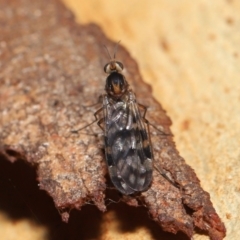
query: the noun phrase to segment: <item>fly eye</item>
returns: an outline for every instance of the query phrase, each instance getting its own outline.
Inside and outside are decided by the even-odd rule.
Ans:
[[[123,64],[121,62],[115,61],[110,61],[112,62],[108,63],[104,66],[104,72],[109,74],[110,73],[115,71],[116,72],[121,72],[124,68]]]
[[[117,71],[117,72],[121,72],[124,68],[123,64],[122,63],[117,61],[118,62],[115,62],[116,67]]]
[[[111,73],[111,70],[110,63],[107,63],[104,67],[104,72],[107,73]]]

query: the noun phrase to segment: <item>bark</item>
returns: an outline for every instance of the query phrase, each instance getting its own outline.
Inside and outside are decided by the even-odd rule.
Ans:
[[[6,1],[0,0],[0,23],[1,27],[0,42],[0,104],[1,118],[0,151],[9,161],[24,160],[37,167],[38,178],[40,189],[44,189],[53,198],[55,205],[62,213],[62,220],[68,221],[68,210],[74,208],[80,209],[84,205],[91,201],[102,211],[106,211],[105,196],[107,170],[103,152],[103,135],[101,129],[95,124],[74,135],[71,131],[82,127],[94,120],[94,113],[98,108],[92,104],[97,103],[99,96],[104,92],[105,76],[102,68],[108,60],[103,44],[107,46],[112,53],[115,44],[106,38],[102,31],[95,25],[80,26],[75,23],[73,15],[59,2],[54,0],[32,1],[28,0],[14,1]],[[138,196],[123,198],[126,203],[137,206],[141,203],[147,207],[153,219],[166,231],[174,233],[181,231],[191,237],[196,227],[207,232],[211,239],[223,239],[226,232],[225,228],[212,205],[209,194],[201,188],[199,180],[194,172],[179,155],[173,141],[172,136],[160,134],[152,125],[150,129],[154,158],[154,171],[152,184],[148,191],[142,193]],[[162,131],[169,134],[171,122],[159,103],[155,101],[151,95],[151,88],[142,81],[137,65],[124,48],[119,46],[117,57],[126,66],[124,74],[137,97],[139,103],[149,106],[147,117],[148,121]],[[161,175],[162,171],[171,180],[169,181]]]

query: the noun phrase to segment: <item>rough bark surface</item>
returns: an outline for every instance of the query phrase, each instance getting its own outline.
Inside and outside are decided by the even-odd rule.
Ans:
[[[57,208],[61,210],[63,220],[68,221],[67,209],[80,208],[91,200],[101,211],[106,211],[105,196],[106,183],[105,178],[107,172],[102,149],[103,145],[102,133],[98,126],[94,125],[76,134],[72,134],[71,130],[78,129],[94,120],[93,114],[96,110],[96,106],[88,107],[98,101],[98,96],[103,93],[105,76],[103,72],[103,66],[108,60],[103,48],[103,44],[112,49],[115,44],[108,40],[97,26],[93,25],[80,26],[75,23],[72,14],[58,1],[33,1],[28,0],[14,1],[8,1],[0,0],[0,62],[0,106],[1,116],[0,151],[11,161],[24,160],[38,167],[38,179],[40,188],[46,190],[53,199]],[[147,206],[152,217],[166,231],[174,233],[181,231],[190,237],[194,234],[195,226],[207,232],[212,240],[223,239],[226,231],[224,226],[213,207],[208,193],[201,188],[199,181],[194,172],[179,155],[176,149],[171,136],[164,136],[151,127],[151,137],[155,159],[155,167],[152,185],[149,190],[140,195],[141,201]],[[126,69],[124,73],[131,87],[135,92],[139,103],[149,106],[146,118],[163,132],[170,133],[169,127],[171,122],[162,108],[151,96],[151,89],[142,81],[136,64],[124,48],[119,47],[117,56],[123,63]],[[163,178],[157,169],[162,169],[176,186]],[[127,199],[126,203],[133,204],[133,200]]]

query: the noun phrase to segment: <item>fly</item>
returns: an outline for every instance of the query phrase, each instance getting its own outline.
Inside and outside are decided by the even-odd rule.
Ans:
[[[137,103],[135,95],[130,88],[125,76],[121,73],[124,67],[122,63],[115,60],[115,54],[113,60],[108,52],[111,61],[104,66],[104,70],[107,75],[105,89],[106,93],[102,97],[102,107],[94,113],[95,121],[89,124],[85,127],[97,122],[99,126],[104,132],[105,152],[106,162],[108,167],[108,171],[112,182],[117,189],[118,190],[125,195],[132,194],[138,192],[146,191],[149,187],[152,181],[152,165],[153,157],[149,132],[149,126],[148,122],[145,118],[146,111],[146,107]],[[144,110],[141,113],[140,109]]]

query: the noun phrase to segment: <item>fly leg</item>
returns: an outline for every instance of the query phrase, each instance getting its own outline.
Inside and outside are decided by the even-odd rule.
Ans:
[[[83,107],[88,108],[98,105],[101,103],[102,103],[103,95],[101,95],[98,97],[98,101],[96,103],[89,105],[83,105]]]
[[[154,125],[152,124],[145,118],[147,110],[147,107],[141,104],[137,103],[139,107],[143,109],[143,111],[142,118],[147,125],[149,131],[149,125],[150,125],[154,128],[159,132],[162,134],[160,135],[168,136],[172,136],[172,134],[165,133],[165,132],[159,129]]]
[[[147,111],[147,107],[139,103],[137,103],[139,107],[143,109],[143,114],[142,118],[145,119],[145,116]]]
[[[73,133],[77,133],[83,129],[88,127],[95,123],[96,121],[97,123],[102,130],[104,130],[102,126],[101,127],[101,123],[105,120],[103,118],[99,119],[98,116],[103,110],[103,107],[99,109],[94,113],[95,120],[88,124],[83,127],[76,130],[72,130],[71,132]]]
[[[101,125],[104,121],[104,118],[100,118],[102,119],[99,119],[97,123],[100,128],[104,131],[104,127]]]

